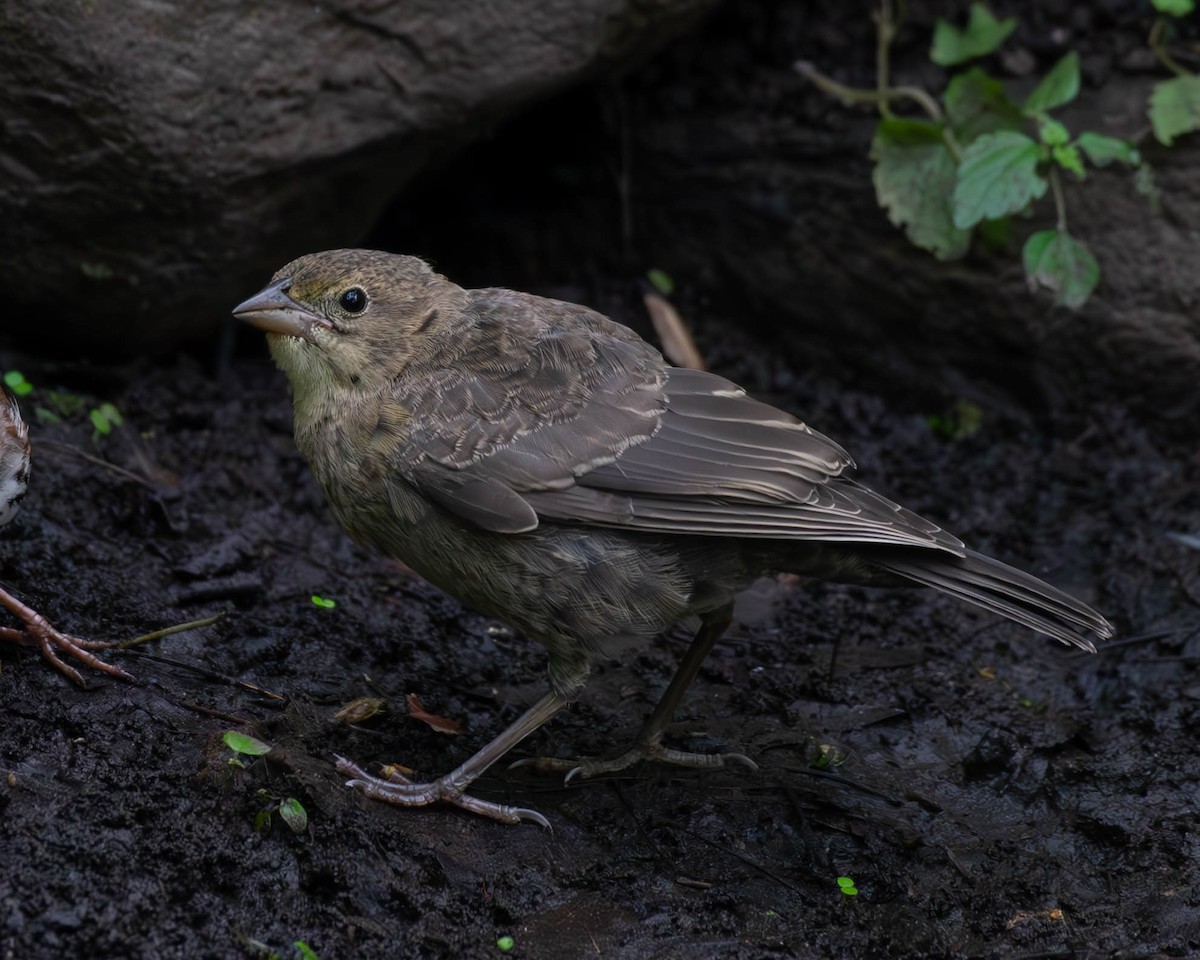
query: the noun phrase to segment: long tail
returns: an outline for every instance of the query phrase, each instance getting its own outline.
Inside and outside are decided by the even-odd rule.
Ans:
[[[1105,638],[1113,636],[1113,629],[1103,616],[1089,606],[1035,577],[984,555],[968,550],[963,558],[931,551],[927,554],[872,558],[876,566],[919,584],[941,591],[1009,618],[1036,631],[1091,652],[1096,652],[1089,633]]]

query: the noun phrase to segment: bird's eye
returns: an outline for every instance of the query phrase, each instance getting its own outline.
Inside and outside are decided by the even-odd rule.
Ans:
[[[368,300],[366,292],[360,288],[356,287],[352,287],[344,291],[340,296],[338,302],[342,309],[351,314],[357,314],[362,312],[366,308]]]

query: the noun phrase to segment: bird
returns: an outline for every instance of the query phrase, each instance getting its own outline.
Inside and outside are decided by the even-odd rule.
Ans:
[[[135,678],[117,665],[102,660],[96,653],[109,647],[111,643],[81,638],[60,632],[35,610],[4,589],[0,588],[0,605],[22,622],[22,628],[0,626],[0,639],[38,647],[42,657],[59,671],[81,686],[87,686],[82,674],[63,658],[68,657],[109,675],[131,681]],[[0,397],[0,527],[4,527],[16,517],[27,490],[31,469],[31,446],[27,426],[22,418],[18,401],[7,385],[3,385],[3,393]]]
[[[679,621],[699,617],[699,627],[668,688],[625,753],[570,765],[568,777],[607,774],[648,758],[695,767],[754,763],[740,754],[695,754],[664,746],[663,731],[706,655],[731,623],[734,596],[770,570],[854,584],[931,587],[1086,651],[1114,632],[1106,619],[1088,605],[1029,574],[967,548],[956,536],[850,478],[854,463],[843,446],[717,374],[668,365],[659,351],[627,327],[581,305],[501,288],[464,289],[417,257],[343,248],[301,256],[280,269],[262,290],[233,309],[235,317],[265,332],[270,354],[291,385],[294,437],[337,520],[357,542],[408,565],[435,586],[544,645],[548,653],[548,690],[520,717],[459,766],[433,781],[414,782],[394,772],[378,777],[340,756],[336,768],[367,797],[405,807],[444,802],[502,822],[550,824],[539,811],[480,799],[467,792],[475,779],[582,693],[592,660],[608,651],[649,644]]]

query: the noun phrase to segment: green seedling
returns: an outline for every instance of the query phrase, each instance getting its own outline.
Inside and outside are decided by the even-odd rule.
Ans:
[[[859,892],[853,879],[847,876],[840,876],[836,878],[836,882],[840,890],[844,895],[851,896],[856,896]]]
[[[509,952],[514,949],[515,943],[514,938],[510,936],[502,936],[497,939],[496,944],[497,948],[502,952]]]
[[[982,408],[970,401],[959,399],[954,402],[949,411],[943,415],[930,415],[925,419],[936,435],[943,439],[956,442],[966,439],[978,433],[982,426],[983,418]]]
[[[336,601],[332,599],[324,597],[318,594],[313,594],[310,599],[313,605],[323,609],[334,609],[337,605]]]
[[[272,826],[273,816],[276,812],[292,832],[298,834],[304,832],[308,824],[307,812],[299,800],[293,797],[282,798],[274,796],[264,789],[259,789],[258,796],[269,802],[254,816],[253,829],[260,833],[268,833]]]
[[[225,732],[222,736],[222,741],[235,754],[228,759],[229,765],[240,768],[244,768],[245,764],[240,757],[259,757],[268,753],[273,747],[252,736],[231,730]]]
[[[22,397],[27,395],[34,390],[33,385],[26,379],[21,371],[13,369],[6,372],[3,377],[3,381],[12,391],[17,396]]]
[[[88,412],[93,428],[93,441],[97,440],[102,436],[108,436],[114,428],[120,427],[123,423],[123,417],[113,404],[106,402]]]
[[[658,268],[651,268],[646,275],[648,281],[664,296],[670,296],[673,292],[675,288],[675,284],[670,275]]]

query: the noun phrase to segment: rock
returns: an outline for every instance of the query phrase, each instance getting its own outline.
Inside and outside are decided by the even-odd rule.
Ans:
[[[18,316],[54,320],[24,325],[20,332],[84,347],[151,349],[212,333],[227,318],[229,307],[293,254],[360,242],[384,206],[413,174],[531,101],[638,58],[693,23],[716,0],[497,0],[491,3],[446,5],[433,0],[344,0],[307,4],[248,4],[224,0],[165,5],[149,0],[113,4],[51,0],[7,6],[0,38],[0,111],[6,134],[0,150],[0,290]]]

